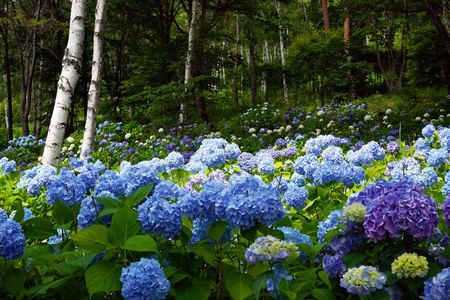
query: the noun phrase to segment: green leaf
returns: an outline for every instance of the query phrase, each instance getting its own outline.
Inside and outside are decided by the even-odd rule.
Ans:
[[[256,279],[252,281],[251,286],[252,291],[255,296],[256,299],[259,299],[260,294],[262,287],[266,284],[267,280],[272,279],[273,279],[273,272],[271,271],[269,271],[262,274],[258,275]]]
[[[69,206],[68,206],[63,202],[61,200],[57,200],[54,206],[52,211],[52,215],[53,219],[57,225],[62,225],[68,223],[72,221],[72,212]]]
[[[389,295],[386,291],[382,290],[378,290],[372,293],[371,294],[372,299],[377,300],[387,300],[391,299]]]
[[[24,210],[21,204],[20,206],[16,211],[14,215],[14,220],[20,223],[21,222],[23,221],[24,215]]]
[[[346,266],[349,268],[353,267],[359,264],[364,261],[367,257],[367,254],[364,252],[356,251],[358,252],[351,252],[344,256],[344,261]]]
[[[110,228],[108,230],[108,236],[110,241],[115,245],[119,245],[123,246],[130,237],[134,236],[138,233],[140,228],[140,224],[137,219],[138,219],[138,213],[130,208],[119,208],[113,216]]]
[[[48,219],[40,217],[36,218],[33,218],[28,220],[24,222],[23,227],[24,232],[27,239],[44,239],[57,234],[57,233],[56,229],[54,229],[52,224]]]
[[[318,273],[319,277],[329,288],[330,289],[332,288],[329,277],[328,273],[324,271],[319,271]]]
[[[313,289],[312,292],[313,297],[318,300],[328,300],[335,299],[335,298],[332,292],[328,289]]]
[[[332,239],[338,236],[339,234],[339,230],[340,229],[337,228],[333,229],[329,231],[325,234],[324,238],[327,243],[330,243]]]
[[[150,183],[140,188],[133,193],[125,199],[125,203],[127,207],[132,208],[133,208],[144,200],[149,194],[152,190],[153,189],[154,183]]]
[[[25,274],[23,270],[15,269],[9,269],[3,277],[1,283],[4,289],[8,292],[12,294],[17,296],[19,294],[23,287],[25,282],[26,277]]]
[[[119,208],[115,208],[109,207],[104,209],[99,212],[98,217],[101,217],[114,214],[118,209]]]
[[[218,221],[211,225],[211,226],[208,231],[208,236],[210,237],[215,241],[220,241],[220,240],[223,235],[225,231],[227,226],[227,222],[223,221]]]
[[[105,261],[98,261],[87,270],[85,278],[86,280],[86,286],[90,295],[91,296],[97,292],[110,292],[117,291],[121,289],[120,275],[121,275],[121,267],[112,263]]]
[[[176,288],[176,289],[172,288],[170,292],[176,299],[185,300],[208,300],[211,293],[211,289],[208,283],[203,280],[194,280],[189,282],[189,284]]]
[[[124,248],[129,250],[136,251],[145,251],[143,252],[150,251],[157,252],[157,247],[156,243],[152,238],[147,235],[138,235],[130,238],[125,242]]]
[[[235,272],[226,272],[225,275],[226,287],[231,297],[235,300],[241,300],[245,299],[253,294],[252,290],[249,284],[252,280],[250,276],[246,274],[243,274]]]
[[[108,230],[105,226],[101,225],[93,225],[89,227],[80,231],[72,236],[73,239],[80,248],[92,251],[97,253],[105,250],[108,243],[108,237],[107,239]]]
[[[115,208],[117,209],[123,207],[123,205],[121,202],[114,198],[102,197],[95,197],[95,200],[102,204],[105,208]]]
[[[216,258],[215,255],[215,249],[212,247],[205,244],[194,244],[189,246],[190,251],[191,250],[200,257],[205,260],[208,264],[213,265]]]

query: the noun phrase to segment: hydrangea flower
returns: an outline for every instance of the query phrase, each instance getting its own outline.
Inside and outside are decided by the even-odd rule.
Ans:
[[[309,198],[309,194],[308,190],[304,187],[299,187],[295,185],[289,183],[287,191],[284,194],[284,199],[286,204],[296,209],[300,209],[304,207],[305,205],[305,201]]]
[[[272,236],[266,236],[264,237],[258,237],[253,244],[252,243],[245,253],[245,257],[246,261],[250,264],[256,264],[262,262],[268,262],[272,264],[286,260],[288,257],[292,257],[296,256],[297,249],[294,243],[290,242],[282,241]]]
[[[436,167],[440,165],[445,162],[446,158],[447,160],[449,156],[449,154],[448,150],[444,148],[439,148],[441,149],[431,149],[428,153],[427,163],[431,166]]]
[[[9,260],[18,258],[22,256],[26,246],[25,237],[21,225],[15,221],[7,218],[6,212],[2,210],[0,214],[0,257],[2,257]]]
[[[441,207],[442,207],[442,211],[443,213],[444,219],[448,227],[450,227],[450,195],[448,195],[446,200],[443,203]]]
[[[334,210],[336,211],[332,211],[325,221],[323,221],[319,222],[318,227],[317,236],[319,243],[324,243],[325,241],[325,235],[330,231],[338,227],[338,225],[342,222],[341,217],[342,219],[342,211],[340,210]]]
[[[56,175],[57,171],[56,168],[50,165],[45,164],[43,165],[39,165],[29,170],[25,171],[23,176],[20,179],[17,185],[17,189],[26,189],[29,195],[33,197],[37,196],[41,190],[41,188],[45,186],[50,180],[53,175]]]
[[[388,143],[387,147],[387,151],[390,153],[395,153],[399,151],[400,150],[400,146],[397,142],[393,141],[392,141]]]
[[[377,203],[366,213],[364,224],[365,234],[372,240],[376,242],[382,240],[386,234],[393,238],[398,239],[404,231],[417,239],[421,239],[429,237],[437,226],[438,222],[437,209],[435,201],[429,196],[424,193],[423,188],[411,182],[401,182],[387,185],[380,196],[373,200]]]
[[[170,283],[166,277],[158,261],[154,259],[141,258],[140,261],[131,263],[128,267],[123,268],[120,279],[122,286],[121,294],[125,299],[130,300],[146,299],[151,300],[165,300],[170,289]]]
[[[428,263],[426,257],[417,255],[416,253],[404,253],[398,257],[397,257],[391,265],[391,269],[393,274],[400,278],[408,278],[423,277],[427,274],[428,270]]]
[[[177,169],[183,166],[184,164],[184,159],[182,155],[178,152],[174,152],[176,151],[169,153],[165,160],[167,172]]]
[[[279,297],[279,296],[278,292],[280,283],[282,280],[290,281],[294,278],[293,277],[289,272],[286,267],[282,264],[275,264],[272,269],[274,273],[274,279],[270,279],[266,281],[267,290],[271,295],[275,297]]]
[[[447,268],[442,270],[442,271],[432,278],[428,279],[425,283],[424,294],[424,300],[436,300],[447,299],[450,294],[450,268]]]
[[[6,157],[4,157],[0,159],[0,169],[2,170],[2,174],[5,175],[9,174],[16,171],[16,163],[14,160],[10,160]]]
[[[345,272],[347,268],[346,267],[343,260],[343,257],[339,255],[334,255],[334,256],[327,254],[326,254],[323,259],[322,265],[324,269],[328,274],[331,278],[338,278],[342,276]]]
[[[432,124],[430,124],[426,126],[422,129],[422,135],[426,138],[431,138],[433,135],[436,129],[435,128]]]
[[[362,266],[351,268],[345,273],[341,279],[340,286],[346,289],[349,293],[359,295],[367,295],[377,290],[378,289],[382,289],[387,279],[385,274],[378,271],[378,269],[372,266],[366,266],[362,265]]]
[[[244,152],[240,154],[237,159],[240,167],[243,170],[247,172],[250,172],[251,170],[256,168],[257,166],[256,160],[253,154],[245,152]]]
[[[346,221],[358,223],[363,223],[364,221],[364,217],[366,213],[366,207],[362,204],[359,202],[354,202],[354,203],[347,205],[343,210],[343,219]]]
[[[53,176],[47,185],[46,199],[52,206],[55,205],[56,201],[60,200],[69,206],[74,205],[81,202],[84,198],[86,193],[86,187],[83,181],[79,178],[67,168],[62,168],[58,176]]]

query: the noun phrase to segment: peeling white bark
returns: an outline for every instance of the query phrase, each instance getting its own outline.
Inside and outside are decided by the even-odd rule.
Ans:
[[[89,86],[88,104],[85,127],[80,155],[82,159],[86,158],[91,150],[93,145],[95,136],[97,112],[100,94],[101,73],[103,61],[103,30],[106,11],[106,0],[97,0],[97,4],[95,18],[95,23],[93,47],[93,56],[90,87]]]
[[[58,82],[57,93],[51,120],[46,140],[44,151],[42,158],[42,163],[47,164],[56,165],[62,148],[65,130],[72,98],[76,85],[81,73],[83,44],[85,31],[85,0],[72,0],[69,33],[68,43],[65,52],[62,64],[62,71]]]
[[[198,2],[197,0],[192,0],[192,8],[191,19],[189,28],[188,45],[185,67],[185,74],[184,83],[187,85],[191,81],[192,77],[192,69],[194,53],[194,43],[196,36],[197,11]],[[186,112],[187,104],[183,102],[180,106],[179,124],[183,124],[186,120]]]

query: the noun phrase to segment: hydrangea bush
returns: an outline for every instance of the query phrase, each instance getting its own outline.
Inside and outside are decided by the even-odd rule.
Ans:
[[[0,221],[0,277],[2,281],[1,294],[8,298],[29,298],[188,299],[269,299],[355,299],[359,297],[378,299],[445,299],[449,292],[450,162],[450,129],[436,121],[420,129],[408,146],[394,127],[376,139],[378,117],[369,113],[366,106],[349,104],[341,107],[320,107],[317,111],[291,110],[283,116],[265,104],[247,114],[241,138],[224,138],[221,133],[188,135],[189,128],[181,128],[183,137],[177,137],[179,130],[160,129],[152,138],[125,124],[105,122],[98,124],[96,150],[83,160],[77,158],[79,140],[76,136],[67,139],[61,164],[56,167],[37,164],[22,166],[10,156],[0,159],[0,179],[4,192]],[[301,132],[296,129],[321,124],[320,131]],[[267,127],[255,126],[258,118],[268,120]],[[387,121],[395,116],[392,111],[380,120]]]

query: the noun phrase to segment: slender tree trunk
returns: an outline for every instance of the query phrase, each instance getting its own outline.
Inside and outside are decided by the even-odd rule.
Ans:
[[[58,84],[57,94],[45,145],[44,152],[42,158],[42,163],[47,164],[56,165],[61,151],[70,107],[73,95],[76,85],[81,73],[83,44],[85,25],[85,0],[73,0],[72,2],[68,42],[63,60],[62,70]]]
[[[42,58],[41,59],[39,65],[39,72],[38,85],[37,104],[36,108],[37,112],[37,125],[36,132],[34,133],[37,138],[39,138],[41,134],[42,126],[42,102],[43,82],[44,64]]]
[[[184,83],[186,86],[186,93],[187,91],[187,86],[190,82],[192,78],[193,70],[194,49],[194,45],[196,37],[197,15],[198,0],[192,0],[192,8],[190,24],[189,28],[188,45],[185,66],[185,74]],[[185,102],[180,105],[179,123],[182,124],[186,121],[187,114],[187,103]]]
[[[348,6],[345,6],[344,11],[345,15],[344,26],[344,40],[347,44],[349,42],[350,38],[350,17],[349,10]]]
[[[3,75],[3,79],[5,83],[6,89],[6,93],[7,97],[4,102],[5,112],[5,117],[8,139],[13,140],[13,121],[12,102],[12,98],[11,75],[10,69],[9,48],[8,24],[6,24],[1,32],[3,40],[4,46],[4,54]]]
[[[95,18],[95,23],[93,47],[93,53],[91,81],[89,89],[88,99],[86,120],[82,146],[81,149],[81,158],[83,159],[87,157],[92,149],[93,141],[94,143],[96,124],[97,110],[99,101],[100,93],[101,74],[103,57],[103,30],[106,11],[106,0],[97,0],[97,4]]]
[[[324,26],[324,30],[327,31],[330,29],[329,15],[328,12],[328,1],[326,0],[322,0],[322,11]]]
[[[262,53],[263,63],[266,65],[270,63],[269,50],[269,45],[267,40],[264,40],[263,49]],[[261,79],[262,85],[261,89],[265,99],[267,96],[267,75],[266,71],[263,71],[262,74],[262,81]]]
[[[450,20],[449,9],[449,5],[448,0],[442,0],[443,12],[443,14],[444,26],[448,34],[450,35]]]
[[[280,51],[282,66],[283,93],[283,97],[285,102],[288,103],[289,101],[288,83],[287,82],[285,67],[286,67],[286,60],[285,55],[286,53],[285,44],[283,32],[283,27],[280,19],[279,26],[279,33],[280,47]],[[276,2],[276,7],[279,20],[281,17],[281,2],[278,0]]]
[[[256,43],[255,32],[254,34],[253,24],[252,20],[249,19],[247,23],[247,33],[249,44],[249,64],[250,68],[251,90],[251,94],[252,106],[256,106],[258,102],[257,97],[257,85],[256,62],[256,52],[255,47]]]
[[[234,106],[236,107],[239,105],[238,86],[238,81],[237,76],[238,68],[240,64],[241,56],[240,51],[241,51],[240,30],[240,24],[239,15],[236,15],[236,52],[235,59],[234,72],[232,80],[233,91],[233,95],[232,97]]]

